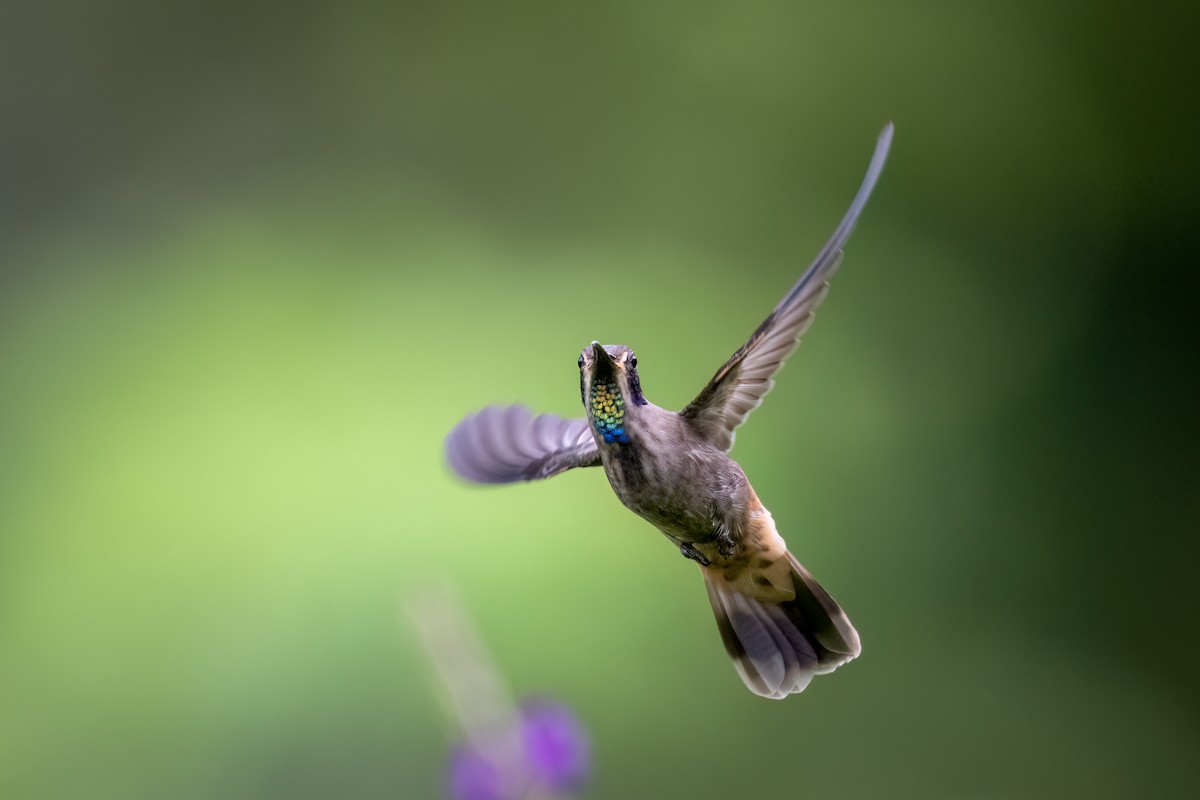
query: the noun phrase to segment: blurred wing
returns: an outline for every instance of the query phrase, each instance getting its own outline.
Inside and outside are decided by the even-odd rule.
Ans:
[[[889,122],[881,134],[864,180],[849,209],[836,230],[809,268],[748,340],[715,375],[697,397],[680,412],[706,439],[725,450],[732,448],[736,429],[761,402],[774,385],[773,376],[799,344],[799,339],[812,323],[815,311],[828,293],[828,281],[840,264],[844,246],[883,169],[891,143],[893,128]]]
[[[507,406],[491,406],[461,420],[446,438],[445,451],[449,465],[461,478],[480,483],[506,483],[547,478],[574,467],[597,466],[600,462],[599,453],[586,419],[566,419],[550,414],[535,416],[522,405]]]

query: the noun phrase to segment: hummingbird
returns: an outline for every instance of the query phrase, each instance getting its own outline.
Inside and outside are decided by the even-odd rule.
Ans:
[[[591,342],[577,358],[584,417],[564,418],[551,414],[535,415],[521,405],[490,406],[461,420],[445,439],[447,463],[460,477],[476,483],[498,484],[545,479],[573,468],[602,467],[616,496],[626,507],[652,524],[700,569],[725,649],[746,686],[761,697],[779,699],[804,690],[815,675],[829,673],[861,654],[860,637],[844,611],[791,552],[740,466],[729,456],[737,429],[774,386],[773,377],[796,347],[828,292],[828,281],[840,265],[844,247],[884,167],[894,131],[890,123],[882,130],[862,184],[838,227],[803,274],[761,324],[690,403],[679,412],[660,408],[643,395],[636,353],[629,347]]]

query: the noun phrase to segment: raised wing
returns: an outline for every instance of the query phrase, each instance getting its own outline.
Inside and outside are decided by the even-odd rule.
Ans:
[[[599,453],[586,419],[566,419],[550,414],[535,416],[522,405],[488,407],[461,420],[446,438],[445,451],[449,465],[461,478],[480,483],[506,483],[547,478],[574,467],[597,466],[600,462]]]
[[[845,245],[882,171],[892,140],[893,126],[889,123],[880,134],[872,160],[858,192],[840,224],[812,264],[749,339],[720,369],[695,399],[679,413],[714,445],[726,450],[732,449],[735,437],[735,430],[761,402],[774,385],[773,376],[799,344],[799,339],[812,323],[815,311],[828,293],[828,281],[840,264]]]

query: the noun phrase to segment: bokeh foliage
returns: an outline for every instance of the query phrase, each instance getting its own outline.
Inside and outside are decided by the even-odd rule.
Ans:
[[[552,690],[592,727],[599,797],[1118,797],[1174,795],[1200,778],[1194,579],[1197,545],[1194,337],[1196,173],[1182,3],[1131,12],[1081,3],[436,4],[116,3],[13,3],[0,16],[0,796],[57,798],[432,797],[438,793],[445,732],[421,656],[398,615],[399,598],[436,578],[455,582],[518,691]],[[850,201],[881,125],[896,121],[894,154],[819,321],[734,451],[796,552],[846,606],[864,636],[864,657],[783,704],[750,697],[725,661],[695,569],[613,499],[598,471],[495,491],[464,488],[442,469],[440,439],[461,415],[489,402],[518,401],[566,415],[578,409],[574,358],[593,337],[637,347],[647,394],[662,406],[682,406],[758,322],[816,251]]]

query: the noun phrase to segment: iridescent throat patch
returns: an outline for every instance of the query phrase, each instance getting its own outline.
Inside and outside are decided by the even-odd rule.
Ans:
[[[606,443],[629,443],[629,438],[625,430],[625,415],[624,402],[617,384],[613,381],[599,381],[592,384],[590,405],[594,428]]]

